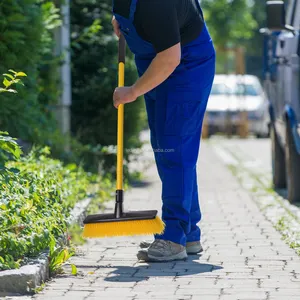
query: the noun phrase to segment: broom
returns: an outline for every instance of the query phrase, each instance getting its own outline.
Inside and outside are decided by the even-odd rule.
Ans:
[[[157,210],[124,212],[123,209],[123,159],[123,146],[124,106],[122,103],[118,108],[117,151],[117,178],[115,200],[115,208],[114,213],[90,215],[85,218],[84,223],[83,237],[88,238],[95,238],[115,236],[126,236],[150,234],[161,234],[164,229],[164,224],[161,219],[157,216]],[[126,45],[125,38],[121,35],[119,42],[119,55],[118,78],[118,87],[124,87],[125,60],[125,51]]]

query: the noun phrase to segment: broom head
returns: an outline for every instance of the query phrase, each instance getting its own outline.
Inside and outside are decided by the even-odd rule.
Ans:
[[[162,221],[157,215],[157,210],[152,210],[150,211],[137,211],[125,212],[120,216],[116,219],[116,214],[112,213],[108,214],[99,214],[87,216],[83,223],[84,223],[83,237],[88,238],[96,238],[118,236],[129,236],[140,235],[157,234],[161,234],[164,230],[165,225]]]

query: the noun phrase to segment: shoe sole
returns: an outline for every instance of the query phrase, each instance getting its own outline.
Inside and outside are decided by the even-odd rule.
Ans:
[[[203,250],[202,246],[196,245],[192,246],[186,248],[187,254],[193,255],[194,254],[198,254],[202,252],[203,252]]]
[[[149,261],[164,262],[178,260],[183,260],[187,258],[187,254],[186,251],[183,251],[179,253],[171,256],[165,257],[160,257],[152,256],[152,255],[148,253],[148,255]]]
[[[186,247],[186,251],[188,255],[198,254],[203,252],[203,249],[201,245],[200,246],[198,245],[191,245],[193,246]],[[147,242],[143,242],[141,243],[140,244],[140,248],[143,249],[150,248],[148,247],[152,244]]]

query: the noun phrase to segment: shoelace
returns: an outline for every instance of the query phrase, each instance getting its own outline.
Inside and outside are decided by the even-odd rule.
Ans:
[[[150,246],[154,249],[160,250],[163,249],[161,250],[166,250],[170,248],[170,242],[168,241],[161,240],[157,240]]]

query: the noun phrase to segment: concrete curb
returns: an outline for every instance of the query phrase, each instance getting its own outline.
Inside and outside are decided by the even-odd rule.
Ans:
[[[37,259],[31,260],[28,264],[23,266],[19,269],[8,270],[0,272],[0,296],[4,296],[26,294],[31,293],[33,289],[40,285],[44,282],[49,278],[49,272],[48,251],[40,255]]]
[[[27,264],[17,269],[10,270],[0,271],[0,297],[5,296],[21,295],[28,294],[32,294],[35,288],[39,286],[49,278],[49,260],[48,262],[49,253],[44,251],[38,258],[30,260]],[[89,197],[77,203],[70,213],[69,223],[72,224],[76,222],[81,222],[85,215],[86,210],[90,203],[93,197]]]

